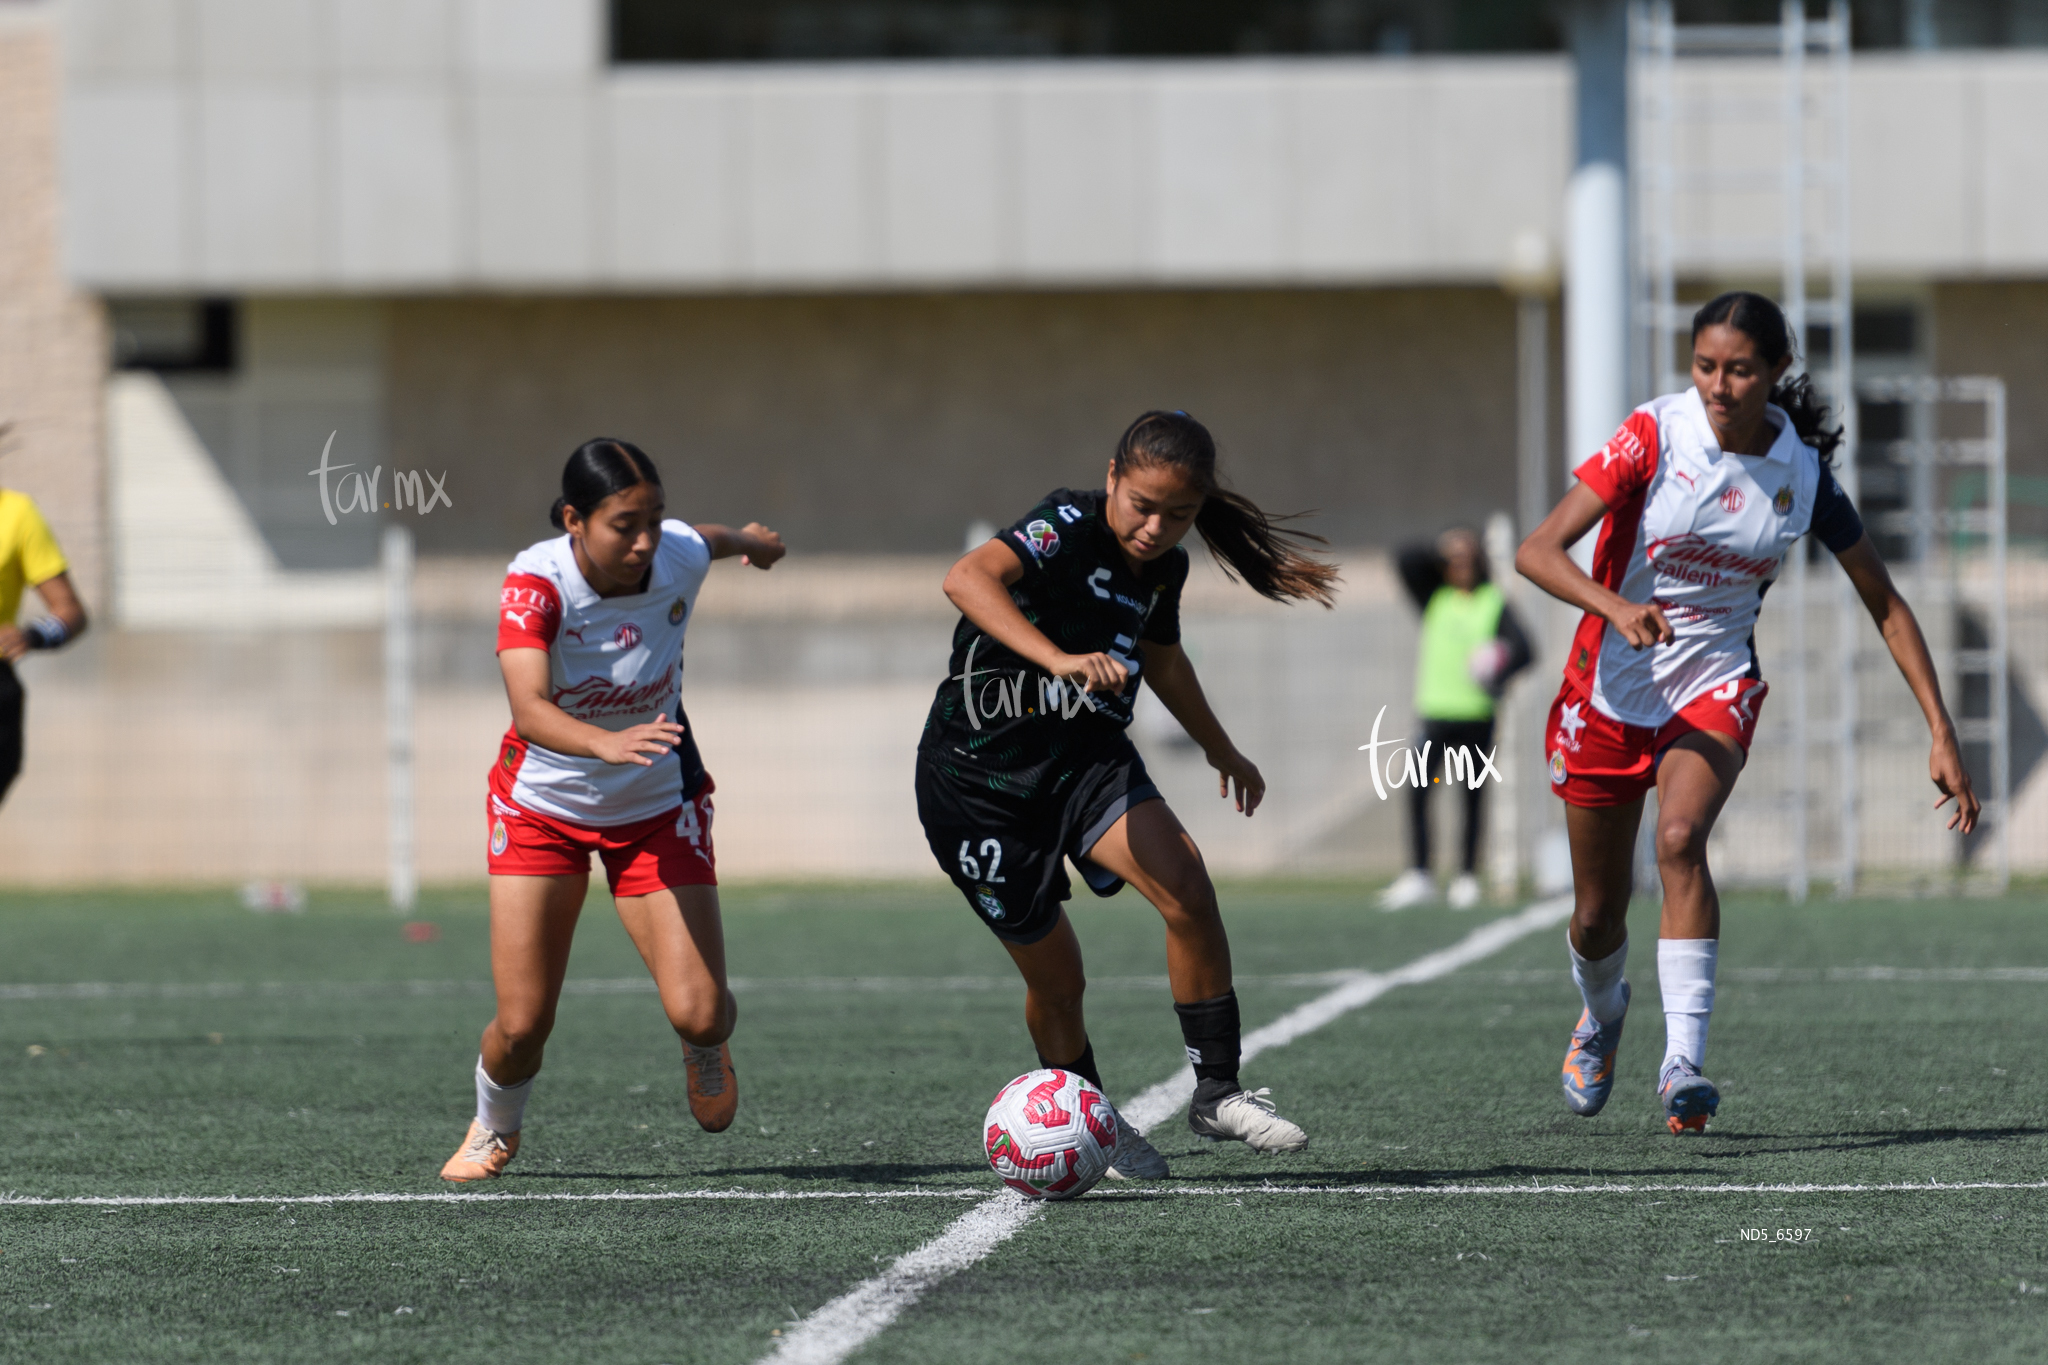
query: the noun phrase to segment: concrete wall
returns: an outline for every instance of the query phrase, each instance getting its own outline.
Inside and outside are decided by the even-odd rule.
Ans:
[[[1340,544],[1384,543],[1514,505],[1514,305],[1492,288],[1275,292],[1043,293],[640,300],[396,301],[389,305],[390,461],[400,467],[448,468],[457,511],[418,523],[427,552],[503,552],[549,533],[544,518],[569,450],[596,434],[632,438],[657,458],[679,514],[713,521],[767,520],[807,551],[955,552],[970,520],[1009,521],[1054,485],[1098,482],[1122,427],[1147,407],[1186,408],[1209,424],[1224,447],[1224,470],[1240,489],[1274,511],[1320,509],[1313,526]]]
[[[704,289],[1025,283],[1492,279],[1518,229],[1554,230],[1568,160],[1568,69],[1559,59],[1157,63],[996,63],[608,69],[601,56],[602,0],[68,0],[71,256],[76,275],[101,290]]]
[[[1570,152],[1572,74],[1564,57],[607,68],[602,57],[602,0],[67,0],[70,258],[75,277],[101,291],[683,290],[1480,281],[1495,277],[1518,230],[1557,231]],[[2048,54],[1974,53],[1856,58],[1850,97],[1857,267],[1909,274],[2048,274]],[[1683,81],[1738,95],[1768,78],[1743,63],[1714,63]],[[1767,123],[1737,137],[1770,156],[1779,136]]]
[[[55,27],[46,11],[0,6],[0,424],[11,424],[0,440],[0,484],[25,491],[37,500],[71,563],[73,577],[91,611],[103,606],[106,572],[99,386],[104,344],[100,309],[95,301],[74,291],[61,274],[57,115],[61,80]],[[40,605],[30,593],[23,612],[38,615]]]

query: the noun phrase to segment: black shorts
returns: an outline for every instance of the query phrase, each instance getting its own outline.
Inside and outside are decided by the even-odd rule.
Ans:
[[[7,790],[19,772],[23,757],[24,694],[17,675],[6,661],[0,659],[0,798],[4,798]]]
[[[1022,798],[980,787],[947,775],[921,753],[915,770],[918,813],[934,855],[978,916],[1001,940],[1022,945],[1035,943],[1052,932],[1072,888],[1063,861],[1071,857],[1087,885],[1099,896],[1111,896],[1121,889],[1123,880],[1088,860],[1085,854],[1132,807],[1159,796],[1138,753],[1127,741],[1083,769],[1073,784],[1054,798]]]

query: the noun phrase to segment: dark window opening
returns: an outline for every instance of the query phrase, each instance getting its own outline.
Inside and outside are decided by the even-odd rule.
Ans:
[[[616,63],[1008,58],[1187,58],[1271,54],[1547,51],[1561,47],[1561,30],[1551,6],[1523,0],[1100,0],[611,0],[611,53]]]
[[[117,368],[181,372],[230,372],[237,362],[237,309],[232,300],[142,299],[114,301],[108,306],[114,363]]]
[[[666,63],[1005,58],[1188,58],[1267,54],[1384,54],[1560,51],[1566,0],[610,0],[610,54],[616,63]],[[1852,42],[1860,50],[2048,46],[2048,5],[2038,0],[1858,0],[1852,10]],[[1679,23],[1776,24],[1780,17],[1779,0],[1676,0]],[[1809,16],[1824,17],[1826,4],[1808,0]]]

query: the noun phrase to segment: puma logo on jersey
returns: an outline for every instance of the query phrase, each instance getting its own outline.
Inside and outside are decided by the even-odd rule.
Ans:
[[[520,611],[506,610],[504,614],[505,619],[523,631],[531,629],[531,611]]]
[[[1628,427],[1624,425],[1601,450],[1602,468],[1606,469],[1617,461],[1634,462],[1642,460],[1646,453],[1641,443]]]

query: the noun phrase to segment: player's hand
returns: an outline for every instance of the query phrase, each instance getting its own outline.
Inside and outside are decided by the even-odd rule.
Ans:
[[[1231,784],[1236,783],[1236,809],[1248,817],[1252,815],[1265,796],[1266,784],[1256,765],[1241,753],[1233,749],[1224,755],[1208,755],[1209,763],[1219,771],[1219,796],[1228,799],[1231,795]]]
[[[672,751],[684,732],[684,726],[668,720],[664,712],[655,722],[631,727],[617,732],[601,732],[601,737],[591,741],[590,748],[594,756],[609,764],[649,766]]]
[[[29,651],[26,637],[17,627],[11,624],[0,625],[0,660],[4,660],[10,664],[19,660]]]
[[[1968,834],[1975,830],[1982,806],[1974,791],[1970,778],[1963,764],[1953,730],[1947,730],[1935,737],[1930,754],[1929,776],[1942,795],[1933,805],[1937,811],[1952,799],[1957,803],[1946,828]]]
[[[1116,657],[1105,653],[1082,655],[1062,654],[1047,671],[1054,676],[1069,680],[1079,685],[1086,694],[1120,695],[1128,685],[1130,676],[1128,666]]]
[[[1620,632],[1633,648],[1639,649],[1654,644],[1669,644],[1675,640],[1675,632],[1661,610],[1653,604],[1624,603],[1621,608],[1609,614],[1608,621]]]
[[[741,562],[766,571],[787,554],[786,548],[779,534],[759,523],[748,523],[742,530],[742,534],[752,540],[752,546],[741,558]]]

